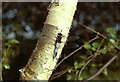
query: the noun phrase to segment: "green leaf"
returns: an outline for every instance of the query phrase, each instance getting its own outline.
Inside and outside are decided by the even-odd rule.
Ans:
[[[78,68],[82,68],[82,66],[86,63],[82,62],[78,64],[77,67]]]
[[[96,51],[96,48],[92,47],[92,50],[95,51]]]
[[[83,80],[83,77],[81,75],[80,80]]]
[[[115,43],[115,40],[113,39],[108,40],[113,43]]]
[[[112,45],[109,46],[110,49],[114,49],[115,47]]]
[[[7,50],[3,50],[3,55],[6,56],[7,56],[8,52]]]
[[[92,53],[93,55],[92,50],[87,50],[87,54],[92,55]]]
[[[83,59],[86,58],[86,57],[87,56],[83,55],[78,56]]]
[[[74,66],[78,65],[78,62],[76,60],[74,63]]]
[[[93,42],[92,45],[94,48],[97,48],[101,45],[97,42]]]
[[[4,39],[4,35],[1,35],[0,38],[0,40],[3,40]]]
[[[68,75],[67,78],[67,80],[71,80],[72,76],[70,75]]]
[[[9,48],[11,47],[11,44],[8,42],[6,42],[5,45],[6,46]]]
[[[91,47],[91,45],[89,44],[87,44],[83,47],[86,49],[90,49]]]
[[[100,67],[104,65],[101,63],[97,65]]]
[[[102,50],[101,48],[100,53],[105,54],[106,54],[107,51],[103,49]]]
[[[4,68],[6,69],[10,69],[10,65],[6,64],[4,64]]]
[[[14,39],[10,40],[9,39],[9,43],[15,44],[19,44],[20,42],[18,40]]]
[[[4,64],[9,62],[9,61],[7,57],[3,57],[2,60],[3,65]]]
[[[119,51],[120,49],[120,44],[118,47]]]
[[[103,71],[103,74],[107,76],[108,75],[108,71],[106,67]]]
[[[71,74],[67,76],[67,80],[77,80],[77,75],[73,74]]]
[[[107,30],[108,34],[109,32],[111,36],[115,39],[116,39],[116,33],[114,29],[112,28],[108,28]]]
[[[76,61],[75,60],[74,65],[75,70],[77,70],[78,66],[78,62]]]
[[[75,74],[78,75],[79,71],[78,69]]]
[[[73,71],[70,69],[69,68],[68,73],[71,73]]]
[[[92,67],[95,67],[97,65],[95,64],[91,64]]]
[[[82,67],[85,63],[84,62],[78,63],[76,60],[74,63],[74,67],[76,71],[77,69]]]

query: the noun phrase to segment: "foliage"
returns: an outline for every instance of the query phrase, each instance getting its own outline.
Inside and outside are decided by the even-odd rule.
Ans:
[[[10,39],[6,40],[3,46],[3,51],[2,49],[3,54],[2,61],[3,67],[6,69],[10,69],[10,58],[15,57],[15,53],[16,53],[13,47],[13,45],[18,44],[19,44],[19,41],[15,39]],[[2,39],[4,40],[3,37]]]
[[[107,30],[106,30],[109,37],[112,37],[106,40],[104,40],[104,38],[100,41],[102,42],[98,41],[95,41],[90,44],[86,44],[86,43],[88,42],[83,43],[85,44],[84,49],[86,49],[86,54],[89,54],[85,56],[81,56],[79,57],[83,59],[84,60],[80,62],[76,61],[74,63],[74,69],[70,70],[68,70],[68,74],[69,73],[67,77],[67,80],[74,80],[72,79],[79,80],[77,79],[82,80],[93,74],[99,69],[96,68],[99,68],[103,66],[104,65],[102,61],[101,63],[101,59],[99,57],[105,58],[107,56],[113,55],[117,53],[118,50],[120,50],[120,41],[117,37],[120,37],[118,36],[117,36],[116,31],[112,28],[107,28]],[[82,72],[81,76],[78,78],[79,74],[79,73],[83,67],[90,59],[85,60],[87,59],[85,58],[89,58],[86,56],[90,56],[94,58],[92,59],[94,59],[95,62],[91,61],[93,62],[88,64],[87,65]],[[107,77],[110,73],[110,72],[109,68],[105,68],[102,73],[103,75]],[[96,58],[93,57],[95,57],[97,56],[98,55],[100,56],[97,58],[99,60],[96,60]],[[92,71],[93,69],[94,72],[90,72],[90,70]],[[96,71],[94,71],[95,68]],[[112,78],[115,79],[117,78]],[[100,79],[100,76],[99,77]]]

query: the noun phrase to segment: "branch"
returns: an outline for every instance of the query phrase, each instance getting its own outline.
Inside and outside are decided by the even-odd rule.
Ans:
[[[106,39],[108,38],[102,34],[101,33],[96,31],[93,29],[92,29],[89,27],[80,23],[75,20],[74,20],[76,23],[82,26],[95,33],[101,36]]]
[[[99,32],[98,32],[93,29],[92,29],[89,27],[80,23],[75,20],[74,20],[76,23],[82,26],[95,33],[99,35],[109,41],[109,39],[104,35]],[[116,44],[111,42],[115,47],[118,51],[119,49],[119,48]]]
[[[97,35],[96,37],[92,39],[85,44],[80,47],[71,53],[60,61],[57,65],[54,70],[65,60],[68,58],[81,49],[87,44],[88,44],[93,41],[99,38]]]
[[[90,60],[83,66],[79,73],[78,78],[79,80],[80,78],[80,76],[82,72],[87,65],[98,55],[100,55],[99,50],[101,46],[104,41],[104,37],[103,40],[102,40],[100,45],[96,52],[95,54],[94,52],[94,54]]]
[[[55,74],[54,74],[50,80],[53,80],[61,76],[67,72],[68,72],[68,70],[75,68],[73,67],[69,68],[68,68]]]
[[[111,58],[101,69],[100,67],[100,70],[96,72],[96,73],[84,80],[81,82],[88,82],[86,81],[91,80],[97,76],[108,66],[117,58],[118,54],[120,54],[120,52],[119,52]]]

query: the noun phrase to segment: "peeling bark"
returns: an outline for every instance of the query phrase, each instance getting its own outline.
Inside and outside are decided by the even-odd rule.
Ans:
[[[67,39],[70,28],[75,11],[76,10],[77,0],[59,0],[59,2],[51,2],[51,3],[48,9],[49,9],[49,11],[48,15],[46,19],[46,22],[44,23],[44,27],[41,34],[36,46],[26,66],[18,71],[22,72],[21,73],[21,79],[24,80],[49,80],[49,78],[51,75],[59,58],[63,48]],[[61,39],[61,43],[60,43],[57,56],[54,59],[53,57],[55,46],[56,39],[58,35],[58,33],[61,33],[62,35]]]

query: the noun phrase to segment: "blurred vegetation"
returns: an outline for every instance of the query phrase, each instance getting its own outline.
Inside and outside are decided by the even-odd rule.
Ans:
[[[62,63],[54,72],[50,79],[52,79],[54,75],[58,73],[58,77],[57,75],[55,79],[60,80],[58,79],[77,80],[79,79],[82,80],[90,76],[94,73],[98,71],[102,66],[116,54],[119,52],[120,48],[120,15],[118,11],[118,3],[89,3],[85,3],[81,2],[83,3],[78,3],[77,10],[75,14],[74,19],[82,24],[87,26],[92,29],[102,34],[108,38],[106,39],[98,35],[100,38],[90,43],[85,45],[84,47]],[[7,2],[2,4],[2,28],[3,32],[2,41],[2,55],[3,55],[2,59],[3,69],[3,80],[18,80],[19,78],[19,69],[25,66],[37,42],[37,40],[41,31],[47,15],[48,11],[47,10],[47,6],[50,4],[46,2],[45,3],[39,2],[41,3],[26,3],[24,2],[14,3]],[[66,47],[70,45],[65,45],[64,49],[63,50],[62,55],[59,61],[60,61],[65,57],[63,56],[67,56],[72,52],[82,45],[86,43],[91,39],[95,37],[97,34],[84,27],[73,21],[71,30],[70,31],[70,36],[76,36],[80,37],[76,40],[70,43],[74,43],[79,46],[73,47]],[[118,80],[120,76],[120,71],[119,56],[113,63],[106,68],[104,70],[100,75],[93,79],[96,80]],[[85,66],[83,65],[87,65],[81,73],[80,78],[78,78],[80,70]],[[89,57],[93,57],[95,55],[97,56],[91,60],[88,65],[87,62],[90,60]],[[69,41],[66,43],[68,44],[71,42]]]

